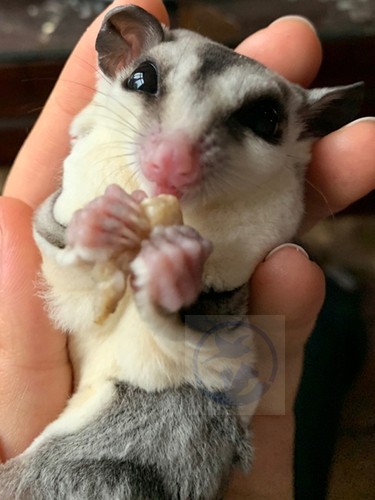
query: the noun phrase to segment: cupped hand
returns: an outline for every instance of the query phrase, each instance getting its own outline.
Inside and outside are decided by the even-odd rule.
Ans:
[[[3,198],[0,203],[0,443],[2,458],[6,459],[22,452],[49,421],[55,419],[64,406],[71,389],[71,372],[67,354],[65,336],[51,328],[40,300],[35,293],[40,260],[30,233],[32,211],[54,188],[64,159],[69,149],[68,129],[73,116],[87,104],[93,94],[96,76],[94,42],[102,16],[86,32],[70,57],[39,119],[20,152],[8,180]],[[294,248],[283,248],[259,265],[250,282],[250,312],[254,314],[282,314],[286,320],[286,414],[281,416],[255,416],[253,423],[256,458],[252,473],[248,478],[237,474],[231,488],[230,498],[292,499],[293,471],[293,405],[301,371],[304,344],[313,327],[324,296],[324,280],[320,269]],[[368,120],[348,126],[320,140],[314,147],[312,164],[308,176],[305,227],[311,227],[317,220],[343,208],[373,189],[375,182],[375,122]],[[321,48],[313,27],[299,18],[283,18],[251,36],[238,47],[238,51],[262,62],[294,82],[308,86],[318,70],[321,59]],[[167,17],[161,2],[155,0],[131,1],[145,8],[167,24]],[[115,5],[128,3],[117,1]]]

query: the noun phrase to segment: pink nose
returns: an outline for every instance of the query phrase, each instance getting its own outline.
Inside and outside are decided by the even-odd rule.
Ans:
[[[150,135],[144,142],[141,149],[141,169],[144,176],[150,181],[155,183],[157,188],[156,191],[160,193],[169,193],[178,194],[186,187],[198,182],[200,175],[199,167],[192,143],[183,131],[175,131],[170,133],[159,133]]]

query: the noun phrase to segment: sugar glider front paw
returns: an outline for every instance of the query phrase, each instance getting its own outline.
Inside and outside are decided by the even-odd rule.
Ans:
[[[176,313],[183,307],[189,306],[196,300],[202,289],[202,278],[204,265],[212,250],[212,244],[203,238],[193,228],[182,225],[177,225],[168,227],[158,226],[152,231],[148,240],[143,240],[140,252],[130,266],[133,277],[132,281],[138,306],[142,313],[142,308],[151,305],[166,313]]]
[[[143,236],[150,228],[139,204],[145,196],[139,191],[129,194],[117,185],[113,184],[108,187],[103,195],[96,198],[81,209],[75,212],[67,228],[66,240],[70,253],[80,260],[93,263],[104,262],[125,252],[132,252],[139,248]]]
[[[130,195],[117,185],[113,184],[108,187],[102,196],[96,198],[81,209],[75,212],[67,228],[66,235],[67,248],[59,255],[61,265],[90,264],[85,269],[89,272],[95,285],[93,307],[95,324],[101,324],[114,312],[126,289],[126,281],[129,274],[129,264],[139,250],[141,241],[149,231],[149,223],[140,205],[145,196],[142,192],[136,191]]]

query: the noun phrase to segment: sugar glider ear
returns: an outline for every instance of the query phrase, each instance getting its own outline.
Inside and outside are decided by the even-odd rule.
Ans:
[[[321,137],[334,131],[345,125],[351,121],[356,117],[360,110],[364,95],[364,85],[362,81],[351,85],[338,87],[314,89],[307,91],[307,102],[303,108],[301,113],[303,122],[305,123],[305,129],[302,135],[304,137]]]
[[[98,53],[99,67],[109,78],[114,78],[117,72],[139,57],[141,53],[158,44],[164,40],[164,32],[160,23],[157,19],[142,8],[132,5],[116,7],[107,13],[98,35],[95,46]]]

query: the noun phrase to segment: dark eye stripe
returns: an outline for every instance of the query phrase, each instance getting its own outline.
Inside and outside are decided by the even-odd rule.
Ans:
[[[231,115],[227,123],[230,128],[237,132],[249,130],[256,135],[269,143],[276,144],[280,142],[282,132],[281,125],[284,118],[281,105],[276,99],[265,97],[245,104]]]

